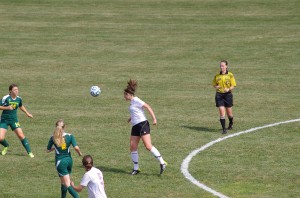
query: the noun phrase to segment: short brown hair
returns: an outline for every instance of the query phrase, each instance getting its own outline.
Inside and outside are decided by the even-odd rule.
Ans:
[[[222,60],[219,62],[223,62],[227,65],[228,65],[228,61],[226,60]]]
[[[18,87],[18,85],[16,84],[11,84],[9,87],[9,91],[13,91],[11,90],[15,87]]]

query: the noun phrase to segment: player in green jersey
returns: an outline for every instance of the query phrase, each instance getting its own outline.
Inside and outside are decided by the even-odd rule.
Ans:
[[[232,91],[236,86],[236,82],[234,76],[231,72],[228,71],[228,63],[225,59],[220,62],[220,72],[216,75],[215,76],[213,80],[213,87],[215,88],[216,92],[215,98],[216,106],[219,109],[220,121],[222,128],[222,134],[226,134],[228,129],[230,131],[233,127],[233,113],[232,109],[233,103],[233,98]],[[227,115],[229,120],[229,124],[227,129],[225,127],[225,112]]]
[[[17,111],[19,109],[21,110],[30,118],[34,117],[27,111],[25,107],[22,103],[22,98],[18,96],[19,92],[18,86],[15,84],[11,84],[9,87],[9,94],[3,97],[1,102],[0,105],[0,110],[4,110],[2,112],[0,124],[0,144],[4,146],[4,148],[1,153],[2,155],[6,155],[9,145],[5,137],[9,125],[12,131],[13,130],[20,140],[21,141],[29,156],[29,157],[33,158],[34,156],[32,152],[31,151],[30,145],[21,128],[19,121],[18,122]]]
[[[70,151],[70,146],[72,145],[80,157],[82,154],[79,147],[76,142],[75,137],[71,134],[65,132],[65,125],[64,121],[61,119],[56,122],[56,127],[48,143],[47,150],[47,152],[51,152],[51,151],[55,150],[55,161],[56,169],[60,178],[61,182],[61,197],[64,198],[66,197],[67,191],[75,198],[79,197],[78,193],[74,190],[70,183],[71,183],[70,175],[72,171],[73,160],[72,159]]]

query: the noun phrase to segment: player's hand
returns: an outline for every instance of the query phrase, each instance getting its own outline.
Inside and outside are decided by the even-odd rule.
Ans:
[[[33,115],[29,113],[27,113],[27,116],[31,118],[33,118]]]
[[[157,125],[157,120],[155,118],[153,121],[153,125]]]
[[[128,118],[127,122],[129,123],[131,121],[131,117],[129,118]]]
[[[7,106],[7,110],[14,110],[13,106],[11,105],[9,106]]]
[[[231,90],[228,88],[224,88],[225,93],[226,92],[229,92]]]
[[[217,90],[221,88],[221,86],[215,86],[216,91]]]

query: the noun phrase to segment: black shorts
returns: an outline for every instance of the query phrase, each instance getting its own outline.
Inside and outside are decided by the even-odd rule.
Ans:
[[[226,107],[232,107],[233,105],[233,96],[231,92],[227,93],[222,93],[216,92],[215,98],[216,106],[217,107],[223,106]]]
[[[131,136],[142,136],[148,134],[150,134],[150,126],[148,121],[147,120],[142,122],[141,122],[133,126],[131,132]]]

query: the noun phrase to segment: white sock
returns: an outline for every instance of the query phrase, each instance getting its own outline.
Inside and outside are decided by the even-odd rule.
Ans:
[[[156,157],[154,158],[157,158],[160,163],[160,164],[164,164],[165,162],[162,157],[159,151],[153,146],[152,145],[151,151],[150,149],[151,153]]]
[[[138,151],[135,151],[131,152],[131,155],[132,161],[134,164],[134,170],[138,170],[139,169],[138,158]]]

